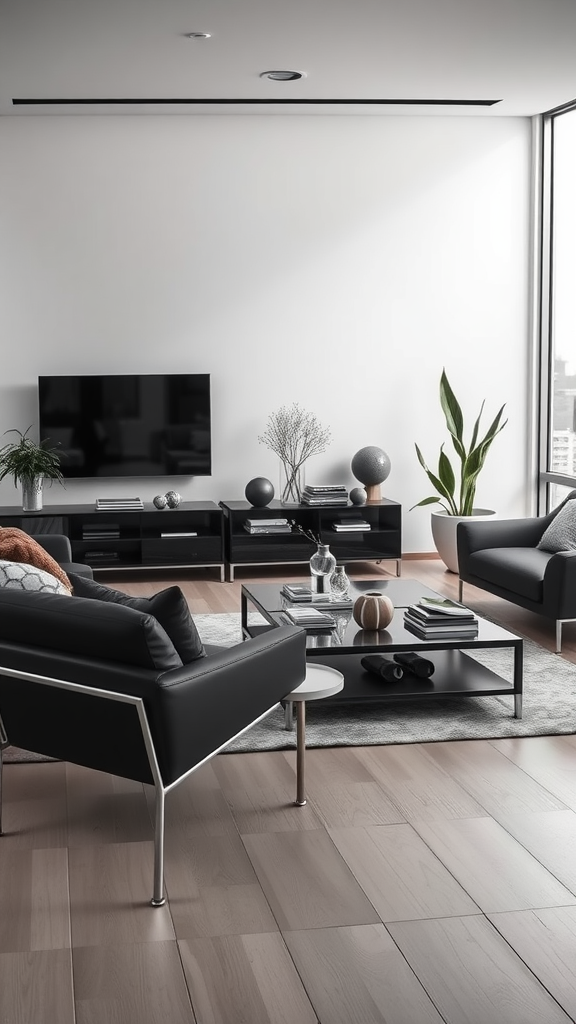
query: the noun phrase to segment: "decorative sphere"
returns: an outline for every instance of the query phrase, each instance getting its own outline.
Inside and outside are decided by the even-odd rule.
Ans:
[[[268,505],[273,498],[275,493],[273,484],[267,478],[257,477],[249,481],[245,489],[245,497],[253,507],[264,507]]]
[[[368,446],[359,450],[353,457],[351,463],[352,474],[365,485],[374,486],[379,484],[387,478],[391,469],[390,457],[381,449],[374,446]]]
[[[165,498],[168,507],[172,509],[177,508],[182,500],[182,497],[179,493],[172,490],[166,493]]]
[[[378,592],[368,592],[358,597],[353,608],[353,616],[356,623],[364,629],[382,631],[389,625],[394,615],[394,606],[390,598]]]
[[[156,508],[162,510],[166,508],[168,503],[165,495],[159,494],[153,498],[153,503]]]
[[[367,499],[367,495],[365,489],[360,487],[356,487],[351,490],[349,494],[350,501],[354,505],[362,505],[366,503]]]

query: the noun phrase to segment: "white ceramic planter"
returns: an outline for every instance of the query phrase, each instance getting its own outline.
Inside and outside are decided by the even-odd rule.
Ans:
[[[456,531],[458,523],[496,516],[496,511],[474,507],[472,515],[464,517],[449,515],[443,510],[439,511],[432,511],[431,516],[432,534],[437,551],[447,567],[451,572],[458,573],[458,564]]]

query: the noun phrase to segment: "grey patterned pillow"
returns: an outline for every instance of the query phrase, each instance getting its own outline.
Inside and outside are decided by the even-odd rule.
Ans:
[[[61,583],[57,578],[46,571],[24,562],[15,562],[7,560],[0,560],[0,588],[15,589],[22,591],[41,592],[71,596],[70,590]]]
[[[576,499],[571,499],[561,508],[545,531],[537,546],[542,551],[553,552],[576,550]]]

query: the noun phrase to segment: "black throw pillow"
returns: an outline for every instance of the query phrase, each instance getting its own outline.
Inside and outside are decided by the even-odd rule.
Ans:
[[[112,588],[107,587],[92,579],[73,573],[68,574],[73,587],[73,596],[116,603],[130,607],[153,616],[163,628],[170,638],[183,664],[187,664],[205,655],[205,651],[189,610],[186,600],[180,587],[172,586],[148,598],[132,597]]]

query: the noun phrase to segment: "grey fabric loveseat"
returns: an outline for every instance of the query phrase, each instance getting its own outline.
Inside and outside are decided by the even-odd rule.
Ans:
[[[576,491],[571,491],[559,507],[546,516],[507,520],[475,520],[458,524],[457,537],[459,572],[459,600],[463,600],[463,584],[468,583],[529,610],[544,615],[556,622],[556,652],[561,653],[562,623],[576,620],[576,500]]]

